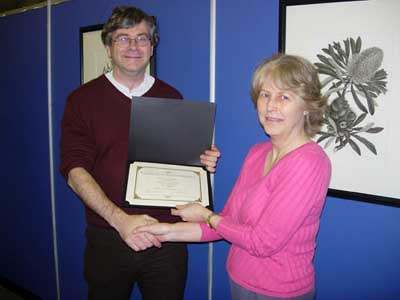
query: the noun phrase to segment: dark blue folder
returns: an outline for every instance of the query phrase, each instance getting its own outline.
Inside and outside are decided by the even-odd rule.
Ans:
[[[128,164],[136,161],[162,163],[196,166],[201,166],[199,157],[206,149],[210,149],[213,138],[213,134],[215,111],[215,104],[210,102],[170,99],[138,97],[132,97],[129,139]]]

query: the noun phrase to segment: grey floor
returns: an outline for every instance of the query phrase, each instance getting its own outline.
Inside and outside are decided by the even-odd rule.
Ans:
[[[6,288],[0,285],[0,300],[23,300],[26,298],[23,298],[14,293]]]

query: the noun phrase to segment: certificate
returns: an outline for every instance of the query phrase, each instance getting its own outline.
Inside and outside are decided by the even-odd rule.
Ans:
[[[136,161],[129,166],[128,178],[126,196],[126,201],[131,205],[147,206],[166,207],[175,207],[176,205],[197,202],[204,206],[209,206],[209,201],[207,175],[206,171],[201,167],[140,162]]]

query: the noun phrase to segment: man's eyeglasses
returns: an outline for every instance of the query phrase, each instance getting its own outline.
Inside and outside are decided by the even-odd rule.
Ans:
[[[136,46],[142,47],[144,46],[148,46],[150,42],[150,38],[146,35],[142,34],[143,35],[139,35],[134,38],[131,38],[125,35],[118,36],[117,38],[113,39],[114,43],[118,44],[119,47],[124,48],[125,48],[131,45],[131,41],[132,43],[134,41]]]

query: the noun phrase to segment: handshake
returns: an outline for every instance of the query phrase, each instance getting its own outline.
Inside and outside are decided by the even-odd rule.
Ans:
[[[189,203],[191,204],[179,205],[175,208],[171,209],[171,214],[175,216],[180,216],[184,222],[180,222],[172,224],[168,223],[159,223],[156,219],[146,215],[124,215],[120,226],[115,226],[118,232],[127,245],[135,251],[142,251],[152,247],[162,248],[162,242],[170,241],[177,242],[196,242],[200,241],[202,233],[201,228],[199,223],[205,222],[211,227],[215,228],[217,224],[222,218],[214,213],[210,210],[197,203]]]

